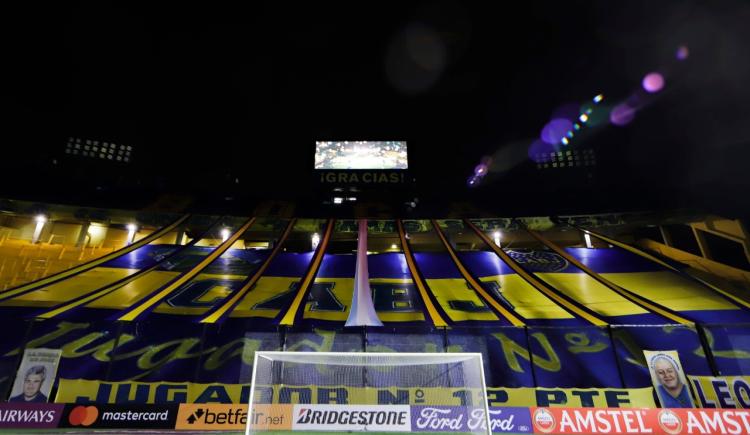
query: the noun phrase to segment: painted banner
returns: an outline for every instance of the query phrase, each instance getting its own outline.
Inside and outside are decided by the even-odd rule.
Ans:
[[[745,409],[750,408],[750,377],[737,376],[723,377],[697,376],[689,376],[689,378],[696,396],[697,405],[702,408],[741,408]]]
[[[0,403],[0,428],[31,429],[38,429],[53,428],[57,427],[63,413],[64,405],[60,404],[34,403]]]
[[[82,404],[101,403],[120,404],[133,403],[144,404],[209,403],[240,404],[249,402],[250,385],[236,384],[159,383],[111,382],[61,379],[55,401],[59,403],[75,403]],[[396,387],[382,388],[369,388],[334,386],[285,386],[258,390],[258,401],[264,403],[291,403],[336,404],[356,403],[467,406],[481,401],[478,393],[459,388],[400,388]],[[536,405],[558,407],[654,407],[652,388],[630,389],[579,389],[487,388],[487,400],[490,407],[508,406],[525,407]]]
[[[183,382],[238,384],[249,382],[255,350],[278,350],[282,340],[290,351],[363,351],[362,334],[342,328],[351,308],[356,264],[355,255],[326,254],[303,309],[302,322],[283,336],[270,324],[281,309],[288,304],[311,257],[306,253],[281,252],[223,325],[196,325],[194,316],[223,301],[265,257],[254,251],[231,250],[233,260],[217,266],[214,277],[198,280],[172,295],[144,321],[120,326],[101,318],[131,301],[124,296],[141,293],[136,283],[72,314],[30,324],[7,319],[39,311],[37,296],[29,294],[22,304],[1,307],[12,315],[1,323],[11,329],[29,331],[27,348],[62,349],[58,377],[103,379],[108,372],[112,381]],[[561,308],[536,299],[527,285],[489,252],[461,258],[490,294],[502,296],[529,320],[529,329],[479,324],[481,318],[492,315],[492,310],[468,288],[448,256],[420,254],[420,269],[433,285],[430,290],[454,319],[465,319],[471,326],[452,325],[449,331],[437,331],[425,325],[421,298],[411,279],[402,253],[394,252],[367,256],[373,306],[386,327],[368,327],[367,351],[399,352],[482,352],[488,387],[640,388],[653,385],[642,351],[646,349],[662,349],[665,342],[678,351],[685,372],[694,376],[712,376],[696,330],[688,326],[656,324],[633,326],[650,322],[648,315],[612,312],[609,320],[626,322],[631,326],[615,325],[608,329],[581,325]],[[713,328],[705,332],[720,373],[742,375],[746,371],[750,341],[742,339],[747,330]],[[659,272],[605,249],[569,252],[588,266],[611,279]],[[566,282],[565,289],[579,277],[559,258],[542,253],[517,251],[515,260],[535,273]],[[0,343],[0,366],[11,380],[23,344],[16,336]],[[186,260],[161,273],[174,274],[204,258],[208,251],[196,248]],[[713,309],[704,311],[722,320],[736,310]],[[709,302],[693,294],[690,314]],[[55,303],[69,302],[69,290],[60,289],[55,295]],[[630,284],[651,288],[652,281],[632,279]],[[582,289],[580,297],[597,293],[593,287]],[[124,258],[113,264],[111,270],[124,269]],[[611,311],[620,305],[601,302],[600,307],[612,305]],[[597,301],[581,301],[592,306]]]
[[[740,410],[661,409],[616,409],[532,408],[531,412],[534,432],[540,434],[615,434],[627,433],[650,435],[713,434],[750,434],[750,411]]]
[[[653,384],[662,407],[667,408],[694,408],[693,400],[690,394],[690,389],[683,369],[677,351],[644,351],[644,355],[646,359],[650,372]]]
[[[56,283],[41,291],[30,291],[0,301],[0,308],[17,315],[40,314],[39,309],[57,307],[55,316],[96,314],[108,310],[124,310],[199,262],[212,252],[212,247],[155,244],[145,246],[110,261],[95,269]],[[637,294],[702,323],[750,321],[750,314],[716,293],[654,263],[619,249],[566,248],[567,253],[604,278]],[[542,250],[508,250],[507,255],[581,306],[589,308],[613,324],[664,325],[665,318],[647,311],[610,291],[556,253]],[[224,302],[265,259],[271,250],[230,249],[188,284],[171,294],[156,308],[154,312],[184,316],[199,315]],[[459,253],[459,258],[466,267],[490,292],[505,302],[531,325],[581,326],[580,321],[547,297],[532,288],[491,252],[473,251]],[[410,274],[403,268],[405,260],[400,251],[368,255],[370,278],[377,315],[385,323],[420,322],[424,320],[420,296],[415,292]],[[439,307],[455,323],[484,321],[497,325],[503,324],[484,301],[466,287],[463,278],[446,253],[417,253],[416,261]],[[273,319],[290,296],[310,261],[311,253],[281,252],[271,263],[252,291],[244,296],[229,317]],[[328,285],[311,294],[309,302],[303,309],[305,318],[344,324],[352,305],[355,256],[350,254],[326,254],[317,279]],[[67,303],[115,283],[120,287],[67,307]],[[374,284],[402,284],[394,286],[397,292],[375,291]],[[411,220],[403,224],[409,230]]]
[[[695,328],[669,325],[657,326],[612,328],[613,341],[600,327],[570,327],[554,331],[550,328],[529,328],[528,333],[522,328],[453,328],[447,332],[403,327],[367,328],[367,352],[482,352],[487,387],[644,388],[652,385],[642,349],[658,349],[660,343],[668,342],[678,349],[685,372],[693,376],[712,376]],[[258,350],[280,350],[281,336],[278,331],[253,331],[257,326],[254,320],[228,319],[220,329],[210,325],[203,336],[201,325],[189,322],[176,327],[174,319],[161,318],[124,325],[118,332],[117,324],[100,321],[35,321],[26,348],[49,348],[62,350],[57,377],[69,379],[103,379],[109,370],[111,381],[241,384],[250,382],[254,352]],[[291,330],[284,335],[287,351],[363,351],[362,331],[342,331],[314,328],[310,330]],[[20,344],[2,342],[0,346],[0,366],[8,368],[5,373],[15,372]],[[715,352],[723,360],[745,358],[744,353],[717,346]],[[374,294],[383,290],[373,287]],[[406,299],[399,302],[408,305]]]

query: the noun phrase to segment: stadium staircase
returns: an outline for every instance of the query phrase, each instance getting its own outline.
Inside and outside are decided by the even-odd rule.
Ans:
[[[64,237],[56,235],[50,235],[46,240],[35,243],[28,239],[17,238],[18,229],[0,228],[0,291],[4,291],[10,288],[54,274],[110,253],[124,246],[125,240],[105,240],[95,246],[76,246],[67,242]]]

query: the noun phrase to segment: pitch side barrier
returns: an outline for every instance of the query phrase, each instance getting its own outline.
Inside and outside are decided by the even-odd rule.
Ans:
[[[348,430],[353,426],[364,425],[369,432],[383,431],[409,433],[467,433],[486,425],[483,407],[435,405],[374,405],[365,409],[360,405],[265,405],[255,408],[253,415],[248,415],[248,405],[212,404],[149,405],[101,405],[0,403],[0,430],[52,429],[132,429],[208,431],[244,431],[249,427],[252,433],[303,434]],[[492,434],[641,434],[645,435],[720,434],[750,434],[750,410],[701,409],[613,408],[489,407]]]

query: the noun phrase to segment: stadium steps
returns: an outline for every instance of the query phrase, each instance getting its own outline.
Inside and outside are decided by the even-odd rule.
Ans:
[[[117,249],[115,241],[111,241],[105,246],[79,247],[69,245],[45,242],[33,244],[27,240],[5,238],[0,245],[0,292],[74,267],[78,265],[110,253]]]
[[[640,239],[636,242],[638,246],[651,252],[678,262],[688,267],[686,272],[725,290],[733,295],[746,301],[750,301],[750,272],[740,269],[709,259],[648,239]]]

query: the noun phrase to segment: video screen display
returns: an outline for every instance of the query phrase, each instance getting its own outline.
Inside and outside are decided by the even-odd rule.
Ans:
[[[405,141],[316,141],[315,169],[330,170],[365,169],[376,169],[387,170],[408,168],[407,151],[407,145]]]

